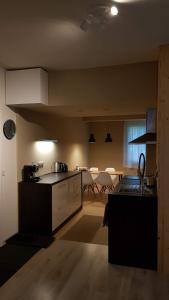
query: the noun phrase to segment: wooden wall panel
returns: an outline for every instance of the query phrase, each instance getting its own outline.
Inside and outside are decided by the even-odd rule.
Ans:
[[[158,261],[159,271],[169,273],[169,45],[160,47],[159,67],[158,94],[158,134],[157,153],[158,175],[159,173],[158,180],[158,232],[159,236],[158,245]]]

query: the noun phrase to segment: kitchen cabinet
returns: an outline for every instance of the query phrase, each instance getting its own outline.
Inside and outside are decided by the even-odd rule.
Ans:
[[[157,197],[155,191],[152,189],[145,189],[143,194],[140,192],[138,179],[132,179],[132,176],[129,177],[125,176],[116,188],[114,192],[108,196],[108,203],[106,209],[108,232],[108,259],[109,263],[156,270],[157,268]]]
[[[62,224],[69,214],[68,209],[69,204],[67,203],[68,191],[68,184],[67,180],[53,186],[52,189],[52,230],[54,230],[61,224]],[[70,198],[69,199],[70,201]]]
[[[72,214],[78,209],[80,204],[81,204],[81,177],[79,176],[74,176],[57,184],[52,187],[52,229],[54,230],[61,224]]]
[[[19,232],[29,234],[36,233],[34,234],[48,235],[53,233],[57,230],[79,210],[82,208],[81,176],[81,172],[69,172],[65,173],[58,173],[60,174],[53,173],[46,175],[42,176],[40,181],[37,183],[19,182]]]
[[[31,104],[48,104],[48,73],[44,70],[40,68],[34,68],[32,69],[14,70],[10,71],[6,71],[6,104],[8,105]]]

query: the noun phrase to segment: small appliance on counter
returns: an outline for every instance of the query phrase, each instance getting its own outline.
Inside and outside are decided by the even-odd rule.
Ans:
[[[66,163],[60,162],[56,162],[54,168],[54,172],[56,173],[67,172],[68,171],[68,167]]]
[[[153,176],[147,176],[146,179],[146,183],[147,187],[154,187],[156,184],[156,180],[155,176],[151,175]]]
[[[35,176],[35,174],[39,169],[40,168],[36,165],[24,165],[24,166],[22,170],[22,180],[25,182],[38,182],[40,179],[40,177]]]

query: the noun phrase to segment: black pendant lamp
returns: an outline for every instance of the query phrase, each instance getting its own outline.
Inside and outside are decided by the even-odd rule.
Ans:
[[[95,143],[96,141],[96,140],[93,133],[91,133],[88,141],[90,143]]]
[[[107,135],[105,141],[107,143],[108,143],[112,142],[112,138],[110,133],[107,133]]]

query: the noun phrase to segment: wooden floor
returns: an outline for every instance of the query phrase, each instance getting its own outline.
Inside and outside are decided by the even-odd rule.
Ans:
[[[58,235],[56,240],[49,248],[41,250],[29,261],[4,285],[0,289],[0,300],[90,300],[169,300],[169,278],[155,272],[141,269],[123,267],[108,264],[107,259],[107,246],[68,241],[60,240]],[[97,201],[89,201],[85,203],[84,210],[91,213],[98,210],[98,213],[103,213],[104,207],[104,203],[97,203]],[[77,217],[71,222],[76,222]]]
[[[107,201],[107,195],[103,194],[97,194],[94,196],[91,194],[85,193],[84,198],[83,205],[83,209],[77,214],[61,229],[55,234],[55,238],[58,239],[59,239],[72,227],[83,217],[81,216],[87,215],[102,216],[103,218],[105,207],[105,205]]]
[[[55,243],[46,250],[42,250],[38,253],[13,276],[0,290],[0,299],[3,300],[78,300],[155,300],[169,300],[169,278],[166,278],[155,272],[132,268],[122,267],[107,264],[107,247],[105,246],[91,244],[57,240]]]

